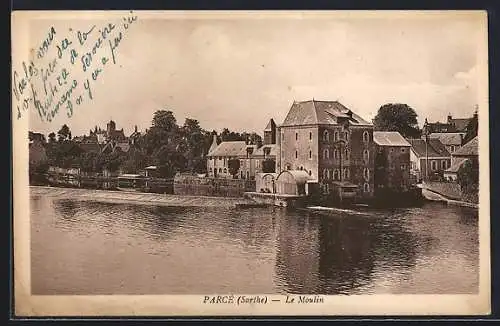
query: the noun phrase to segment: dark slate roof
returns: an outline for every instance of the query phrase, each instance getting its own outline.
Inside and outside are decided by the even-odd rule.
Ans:
[[[280,127],[306,125],[329,124],[338,124],[338,120],[343,118],[349,121],[350,124],[355,125],[373,125],[353,112],[337,101],[321,101],[311,100],[313,101],[294,102],[291,107],[284,121]]]
[[[409,147],[412,145],[398,132],[376,131],[373,134],[374,141],[377,145],[382,146],[400,146]]]
[[[453,153],[453,156],[477,156],[479,155],[478,150],[478,138],[477,136],[464,145],[459,149]]]
[[[267,125],[265,129],[263,130],[266,131],[271,131],[276,128],[276,125],[273,119],[270,119],[270,120]]]
[[[459,118],[457,119],[453,118],[452,120],[451,118],[451,123],[454,125],[456,130],[459,131],[465,131],[471,119],[472,118]]]
[[[462,144],[462,140],[465,135],[465,133],[458,133],[452,132],[454,133],[432,133],[428,136],[431,138],[439,139],[443,145],[452,145],[461,146]]]
[[[427,154],[429,158],[438,157],[451,157],[450,153],[446,150],[445,146],[437,139],[429,139],[427,149]],[[411,145],[413,150],[418,157],[425,158],[426,156],[426,141],[422,139],[408,139],[408,141]]]

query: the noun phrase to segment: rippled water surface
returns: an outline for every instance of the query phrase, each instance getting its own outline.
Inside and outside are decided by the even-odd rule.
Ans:
[[[234,293],[383,294],[478,293],[479,275],[477,210],[432,204],[419,208],[372,211],[368,214],[353,214],[321,215],[275,208],[254,208],[250,209],[190,207],[162,207],[105,203],[56,199],[46,196],[31,196],[32,294],[181,294]]]

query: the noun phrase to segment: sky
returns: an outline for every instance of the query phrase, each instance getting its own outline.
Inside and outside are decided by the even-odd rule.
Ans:
[[[64,122],[69,126],[74,136],[84,134],[96,126],[104,127],[111,118],[128,136],[137,124],[139,131],[149,127],[155,110],[164,109],[173,111],[180,125],[186,117],[197,119],[204,129],[221,131],[224,126],[232,130],[262,132],[270,118],[281,124],[293,101],[320,100],[337,100],[366,119],[371,120],[381,105],[388,103],[406,103],[416,110],[421,125],[426,117],[430,121],[444,121],[449,113],[456,117],[470,117],[478,101],[479,64],[486,59],[480,51],[484,37],[478,27],[478,18],[467,15],[429,15],[342,17],[324,15],[289,18],[285,15],[267,16],[195,16],[184,19],[164,19],[159,15],[147,17],[138,12],[138,19],[125,31],[115,54],[116,64],[106,66],[92,86],[92,99],[75,108],[70,119],[62,110],[52,122],[41,121],[35,109],[29,110],[29,129],[46,134],[58,130]],[[97,27],[89,37],[89,42],[96,42],[97,30],[109,22],[121,23],[119,18],[95,19],[90,15],[70,19],[34,19],[29,26],[29,45],[37,49],[53,25],[56,31],[55,42],[61,41],[70,30],[88,30],[95,23]],[[71,70],[70,75],[81,83],[90,75],[79,67]],[[56,53],[53,47],[37,65],[43,67]],[[92,47],[78,50],[80,54]]]

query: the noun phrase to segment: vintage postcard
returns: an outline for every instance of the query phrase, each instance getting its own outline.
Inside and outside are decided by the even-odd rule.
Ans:
[[[490,252],[487,13],[482,11],[258,11],[132,11],[16,12],[12,14],[12,52],[14,299],[16,316],[174,316],[484,315],[490,313]]]

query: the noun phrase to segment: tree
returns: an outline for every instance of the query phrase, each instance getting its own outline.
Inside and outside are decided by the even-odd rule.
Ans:
[[[69,128],[65,123],[58,132],[57,134],[58,136],[58,141],[61,142],[72,139],[71,138],[71,133]]]
[[[460,186],[463,195],[465,200],[471,201],[476,203],[478,202],[479,182],[479,165],[477,160],[467,160],[459,169],[457,175],[457,181]]]
[[[378,112],[373,121],[375,131],[396,131],[406,138],[420,138],[421,132],[418,126],[417,115],[414,109],[407,105],[398,103],[394,104],[390,103],[384,105],[379,108]]]
[[[80,160],[79,165],[82,171],[87,172],[98,172],[96,167],[96,163],[98,155],[96,152],[85,152],[80,155]]]
[[[262,171],[265,173],[275,173],[275,160],[273,159],[267,158],[269,159],[265,159],[262,163]]]
[[[183,140],[187,149],[185,155],[187,163],[186,167],[189,171],[194,172],[203,172],[206,167],[206,161],[204,157],[206,149],[205,148],[205,132],[200,126],[198,121],[190,118],[186,118],[184,125],[182,128]]]
[[[154,113],[152,123],[152,127],[155,128],[159,128],[163,129],[167,131],[171,131],[177,128],[176,119],[172,111],[163,110],[159,110]]]
[[[229,173],[235,178],[240,168],[240,160],[238,159],[229,159],[228,161],[228,165]]]
[[[48,134],[49,142],[49,143],[53,143],[56,142],[56,136],[54,132],[52,132]]]
[[[459,169],[457,173],[457,181],[461,188],[463,192],[470,193],[478,190],[479,176],[479,166],[477,160],[466,160],[462,166]]]

